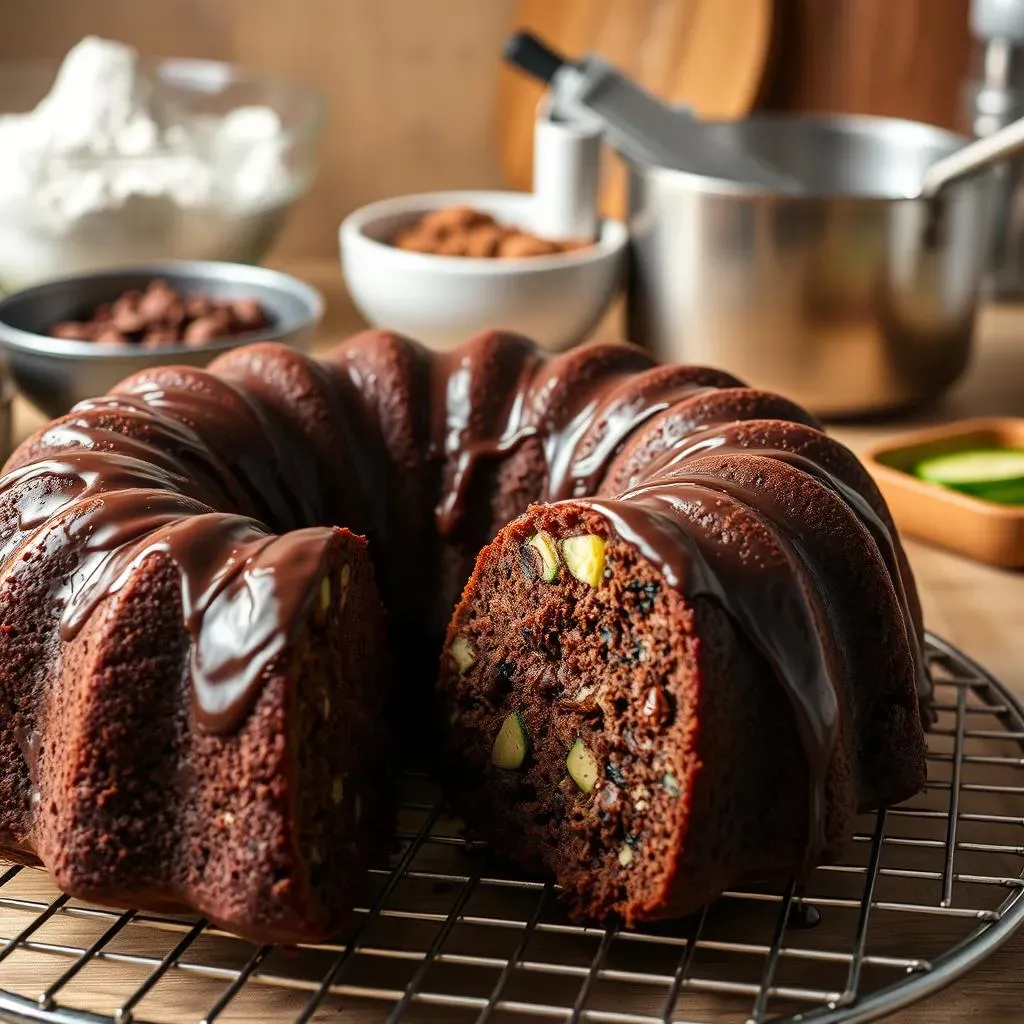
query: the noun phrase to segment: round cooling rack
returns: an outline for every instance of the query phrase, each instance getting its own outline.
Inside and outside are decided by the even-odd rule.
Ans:
[[[110,910],[59,895],[43,871],[13,867],[0,872],[0,1019],[60,1024],[147,1022],[276,1022],[579,1021],[636,1024],[724,1022],[861,1022],[884,1015],[942,988],[994,950],[1024,919],[1024,850],[1017,836],[1024,822],[1024,706],[989,674],[949,644],[929,636],[928,655],[935,677],[939,721],[929,735],[928,790],[902,806],[859,818],[856,837],[842,863],[814,871],[800,895],[791,884],[729,892],[698,916],[633,932],[574,926],[564,917],[552,885],[523,876],[462,834],[460,823],[447,815],[428,775],[406,773],[396,846],[391,862],[371,870],[349,931],[333,943],[287,950],[253,946],[193,917]]]

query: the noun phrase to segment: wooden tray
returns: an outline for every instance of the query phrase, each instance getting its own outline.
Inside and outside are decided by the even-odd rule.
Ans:
[[[878,483],[900,530],[983,562],[1005,568],[1024,568],[1024,507],[1006,506],[983,500],[964,493],[922,480],[913,475],[913,469],[921,460],[935,455],[981,447],[1024,447],[1024,417],[966,420],[910,433],[870,449],[864,456],[865,464]]]

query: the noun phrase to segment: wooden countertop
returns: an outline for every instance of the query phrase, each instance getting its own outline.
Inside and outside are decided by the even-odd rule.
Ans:
[[[1024,700],[1024,574],[995,570],[908,539],[907,547],[921,594],[928,626],[972,655]],[[981,319],[975,359],[965,379],[939,407],[909,419],[881,424],[837,427],[833,432],[856,450],[923,422],[980,415],[1024,415],[1024,309],[1003,308],[985,309]],[[1024,1013],[1024,930],[990,958],[944,992],[891,1018],[905,1024],[932,1024],[967,1019],[984,1023],[1023,1019]],[[330,303],[324,338],[337,338],[359,327],[358,319],[344,295],[335,269],[317,263],[288,266],[325,290]],[[20,404],[15,417],[15,437],[20,437],[39,423],[38,415]],[[174,986],[178,1013],[189,998],[188,985]],[[363,1021],[377,1019],[369,1012],[342,1018]]]

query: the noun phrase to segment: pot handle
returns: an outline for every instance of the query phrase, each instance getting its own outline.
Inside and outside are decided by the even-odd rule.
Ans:
[[[989,167],[1024,152],[1024,116],[987,136],[978,139],[929,165],[923,174],[920,197],[926,199],[934,198],[949,186],[976,174]]]

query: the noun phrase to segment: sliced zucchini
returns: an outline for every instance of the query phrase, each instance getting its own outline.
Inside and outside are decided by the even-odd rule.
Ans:
[[[520,768],[525,761],[529,748],[528,734],[521,716],[516,711],[506,717],[496,737],[492,748],[491,761],[496,767],[506,770],[515,770]]]
[[[562,554],[568,569],[576,579],[593,587],[599,587],[603,577],[605,561],[605,542],[600,536],[590,534],[567,538],[562,543]]]
[[[566,760],[566,767],[571,777],[579,789],[585,793],[589,793],[593,790],[600,775],[600,768],[596,758],[580,737],[577,737],[569,750]]]
[[[550,535],[543,531],[539,531],[530,538],[528,542],[539,554],[541,561],[541,577],[544,581],[551,582],[557,577],[559,562],[558,554],[555,544]]]
[[[959,490],[988,500],[1011,504],[1024,502],[1024,449],[1007,449],[981,449],[951,453],[924,460],[915,467],[916,475],[927,481]]]

